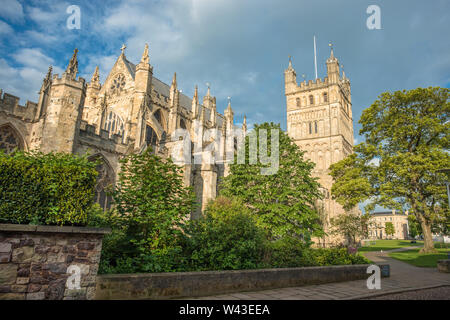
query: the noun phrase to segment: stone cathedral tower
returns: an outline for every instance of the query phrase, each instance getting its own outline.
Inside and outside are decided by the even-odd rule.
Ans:
[[[331,53],[326,63],[327,67],[327,76],[322,79],[303,81],[298,86],[295,71],[289,59],[289,65],[285,72],[285,90],[287,109],[287,127],[288,135],[293,138],[298,146],[305,151],[305,158],[310,160],[316,164],[313,175],[319,178],[325,197],[318,205],[322,215],[326,232],[329,227],[330,218],[345,212],[338,203],[331,199],[332,178],[329,174],[329,166],[352,153],[354,137],[353,132],[352,111],[350,82],[343,71],[341,75],[339,60],[335,56],[331,47]],[[328,244],[337,240],[330,237],[324,240]]]

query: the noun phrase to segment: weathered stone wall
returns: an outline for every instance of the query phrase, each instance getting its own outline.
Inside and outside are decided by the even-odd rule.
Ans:
[[[344,265],[338,266],[291,268],[250,270],[191,272],[179,272],[144,274],[129,274],[101,275],[97,277],[97,287],[95,299],[165,299],[187,297],[205,296],[226,293],[269,289],[345,281],[364,279],[368,279],[367,269],[369,265]],[[389,277],[390,273],[389,265],[380,265],[381,277]]]
[[[36,300],[49,299],[53,300],[94,299],[96,278],[101,251],[103,234],[110,232],[105,229],[74,227],[40,226],[0,224],[0,299],[19,299]],[[68,277],[76,278],[76,275],[70,276],[68,268],[73,265],[77,266],[81,272],[79,286],[75,285],[69,290]]]
[[[437,268],[439,272],[448,273],[450,273],[450,259],[445,259],[447,260],[439,260],[437,264]]]

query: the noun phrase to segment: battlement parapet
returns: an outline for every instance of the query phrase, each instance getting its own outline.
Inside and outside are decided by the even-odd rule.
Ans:
[[[313,80],[309,80],[307,83],[306,80],[300,83],[301,84],[297,86],[297,88],[303,91],[311,90],[325,87],[329,85],[329,81],[328,77],[324,77],[323,79],[321,78],[317,78],[314,82]]]
[[[11,94],[4,92],[0,88],[0,110],[13,115],[21,118],[25,120],[33,120],[37,110],[37,103],[33,102],[27,100],[26,104],[24,106],[19,104],[20,98]]]
[[[128,137],[124,140],[122,135],[118,134],[112,134],[111,136],[109,131],[101,129],[99,134],[96,133],[96,125],[89,124],[85,121],[83,119],[80,123],[80,128],[79,135],[83,142],[92,146],[96,146],[96,147],[110,151],[113,151],[121,153],[126,152],[127,148],[131,141]]]
[[[86,89],[87,84],[85,79],[81,77],[77,79],[73,79],[72,76],[64,72],[60,78],[58,74],[54,74],[52,80],[52,86],[63,85],[61,84],[67,85],[71,85],[69,86],[75,87],[82,90]]]
[[[322,78],[318,78],[314,81],[309,79],[307,83],[306,80],[305,80],[298,85],[297,84],[297,88],[296,92],[306,91],[325,88],[326,87],[334,83],[332,81],[331,84],[328,77],[324,77],[322,80]],[[340,78],[336,84],[349,84],[349,82],[348,78]]]

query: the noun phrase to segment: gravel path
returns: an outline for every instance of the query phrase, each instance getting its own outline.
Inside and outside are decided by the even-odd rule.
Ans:
[[[412,291],[410,291],[401,293],[384,295],[376,297],[369,298],[366,300],[450,300],[450,286],[444,286],[442,287]]]

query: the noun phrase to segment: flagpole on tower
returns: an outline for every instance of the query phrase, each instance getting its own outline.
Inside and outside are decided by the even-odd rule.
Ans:
[[[317,70],[317,59],[316,55],[317,57],[316,52],[316,38],[314,34],[314,56],[315,72],[315,77],[316,81],[318,77]]]

